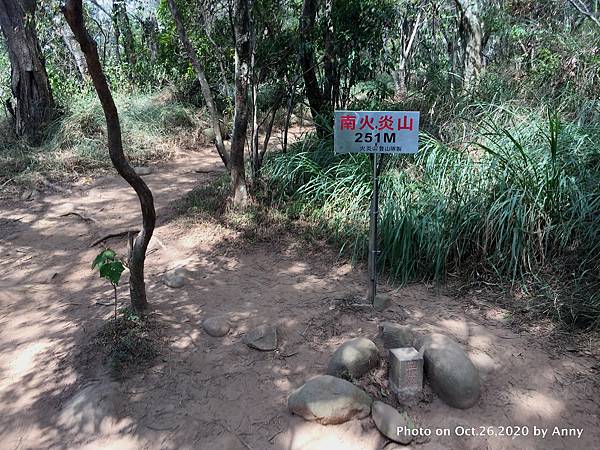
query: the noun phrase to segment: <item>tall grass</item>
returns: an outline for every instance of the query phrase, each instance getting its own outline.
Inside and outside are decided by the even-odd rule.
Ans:
[[[0,184],[7,188],[27,184],[32,185],[41,177],[53,179],[72,179],[84,174],[106,170],[112,167],[108,157],[105,120],[100,104],[95,96],[89,93],[72,100],[67,109],[48,127],[45,140],[40,146],[32,147],[25,141],[15,136],[8,121],[0,122]],[[174,147],[172,140],[179,132],[189,128],[196,124],[197,118],[193,110],[165,95],[130,94],[116,96],[116,102],[119,112],[125,153],[133,164],[140,164],[169,157]]]
[[[476,124],[473,142],[453,146],[445,145],[426,134],[421,136],[420,152],[415,156],[386,156],[381,176],[380,221],[381,256],[380,264],[389,276],[402,282],[423,278],[443,279],[450,273],[474,269],[491,272],[515,282],[533,274],[554,271],[569,278],[573,290],[568,305],[559,305],[552,310],[570,321],[589,322],[600,318],[600,299],[591,295],[585,296],[583,291],[598,282],[600,255],[599,235],[600,231],[600,133],[598,128],[585,129],[572,122],[562,123],[558,114],[522,109],[507,109],[478,104],[471,117]],[[367,254],[368,211],[371,194],[371,164],[368,156],[362,154],[334,156],[331,142],[319,142],[314,136],[294,145],[289,153],[275,155],[268,160],[264,171],[280,201],[284,201],[291,210],[321,223],[342,248],[358,259],[365,259]]]

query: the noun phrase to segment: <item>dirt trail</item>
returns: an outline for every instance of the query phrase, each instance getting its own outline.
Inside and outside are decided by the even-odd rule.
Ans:
[[[450,298],[423,284],[392,291],[395,304],[385,313],[350,307],[340,300],[363,293],[363,274],[337,259],[334,251],[321,248],[311,249],[289,237],[277,243],[246,245],[236,250],[236,232],[213,223],[184,223],[173,218],[173,202],[221,170],[218,158],[208,149],[157,167],[154,173],[145,177],[154,193],[160,223],[149,251],[147,274],[149,300],[165,338],[164,348],[148,370],[122,382],[112,381],[104,367],[86,365],[81,352],[90,336],[111,313],[111,308],[97,304],[110,301],[112,290],[88,268],[98,249],[90,247],[91,241],[109,232],[133,227],[139,222],[137,201],[128,186],[116,177],[101,178],[90,185],[73,185],[68,193],[48,194],[30,202],[0,203],[0,440],[2,448],[186,448],[217,449],[224,433],[235,433],[253,450],[381,449],[385,443],[368,419],[324,427],[290,415],[286,409],[287,394],[311,376],[322,373],[334,348],[348,338],[358,336],[375,337],[379,320],[392,320],[410,324],[421,330],[445,332],[463,344],[481,371],[483,391],[478,405],[466,411],[451,409],[433,396],[410,410],[418,425],[434,430],[459,426],[477,427],[525,425],[530,435],[513,439],[500,436],[452,436],[421,439],[420,449],[465,448],[596,448],[600,439],[598,361],[581,353],[563,353],[553,350],[549,338],[516,333],[507,325],[503,311],[480,300]],[[259,323],[275,323],[281,331],[282,347],[276,352],[261,353],[250,349],[241,342],[241,334]],[[227,314],[235,324],[235,331],[225,338],[210,338],[197,322],[217,313]],[[165,286],[160,279],[166,269],[185,265],[188,273],[185,287],[176,291]],[[550,436],[554,427],[584,429],[581,438]],[[533,435],[533,426],[550,430],[544,440]],[[123,252],[124,240],[110,240],[109,245]],[[127,282],[119,288],[122,300],[127,297]]]

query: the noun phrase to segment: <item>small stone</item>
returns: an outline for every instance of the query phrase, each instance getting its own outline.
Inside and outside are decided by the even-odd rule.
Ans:
[[[413,347],[415,344],[415,334],[411,326],[401,325],[391,322],[384,322],[379,325],[380,335],[383,341],[384,347],[387,349]]]
[[[467,409],[476,403],[480,394],[480,382],[478,370],[458,343],[441,334],[433,334],[424,338],[420,352],[423,356],[425,373],[433,391],[444,401],[449,405],[456,408]]]
[[[382,312],[386,310],[392,303],[393,300],[392,297],[386,294],[378,294],[380,295],[376,295],[374,301],[373,306],[376,311]]]
[[[267,325],[262,325],[245,334],[243,338],[244,343],[251,348],[263,351],[271,351],[277,349],[278,340],[276,327]]]
[[[171,270],[167,271],[164,276],[164,283],[169,287],[177,289],[183,287],[185,283],[185,270],[181,268]]]
[[[215,133],[212,127],[208,127],[210,128],[205,128],[202,132],[207,141],[211,143],[215,141],[216,137]]]
[[[139,176],[143,176],[151,174],[153,172],[153,168],[152,167],[142,166],[138,166],[140,167],[135,167],[134,170]]]
[[[348,341],[343,344],[336,350],[332,356],[326,374],[341,378],[350,379],[356,379],[360,377],[376,367],[379,362],[379,352],[377,347],[371,340],[364,338],[356,338]]]
[[[230,330],[230,325],[226,317],[220,316],[216,316],[205,319],[202,323],[202,326],[206,333],[214,337],[222,337],[228,334]]]
[[[334,424],[340,424],[352,419],[359,419],[369,416],[372,400],[369,395],[348,381],[327,375],[322,375],[312,378],[301,387],[292,392],[288,398],[288,408],[291,413],[298,415],[309,421],[315,421],[323,425]]]
[[[393,441],[406,445],[410,443],[413,439],[411,433],[399,432],[399,428],[402,430],[409,430],[414,428],[414,424],[406,412],[401,413],[392,407],[380,401],[375,401],[372,405],[371,412],[373,420],[377,428],[384,436]]]

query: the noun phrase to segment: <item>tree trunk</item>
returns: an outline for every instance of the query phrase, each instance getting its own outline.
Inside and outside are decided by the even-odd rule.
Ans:
[[[248,197],[245,174],[244,153],[248,121],[248,96],[251,49],[250,5],[248,0],[234,0],[234,16],[233,21],[235,41],[235,88],[234,119],[231,146],[230,172],[232,180],[232,201],[235,206],[243,207],[248,203]]]
[[[65,24],[59,24],[60,28],[60,32],[64,42],[67,49],[71,55],[80,75],[81,79],[83,80],[87,79],[88,75],[87,64],[85,58],[85,56],[81,50],[81,49],[69,27]]]
[[[303,0],[302,14],[300,20],[300,41],[299,58],[305,86],[306,94],[318,135],[323,138],[327,132],[323,124],[327,119],[323,118],[325,106],[324,97],[319,86],[316,73],[314,53],[312,41],[312,35],[316,18],[317,0]]]
[[[66,19],[85,56],[87,62],[89,73],[102,106],[107,124],[108,146],[109,154],[112,162],[117,171],[135,191],[139,199],[142,213],[142,228],[135,238],[132,247],[129,259],[131,304],[134,310],[141,312],[148,307],[145,287],[144,274],[144,266],[147,247],[154,230],[156,219],[152,193],[146,184],[130,165],[123,152],[120,123],[117,110],[100,62],[95,41],[90,36],[85,27],[81,0],[67,0],[63,10]]]
[[[158,54],[158,26],[156,18],[154,15],[152,15],[143,21],[143,25],[144,35],[146,42],[150,55],[150,62],[153,64],[157,62]]]
[[[210,114],[213,130],[215,134],[215,139],[217,151],[225,166],[229,169],[230,163],[230,157],[225,149],[223,141],[223,136],[220,124],[221,115],[217,111],[207,78],[206,77],[203,66],[200,61],[196,52],[189,39],[176,5],[175,0],[168,0],[168,4],[176,26],[179,37],[196,73],[197,78],[200,84],[203,97]]]
[[[133,80],[135,73],[135,66],[137,59],[135,53],[134,39],[125,5],[125,0],[113,0],[113,20],[117,22],[118,36],[116,32],[117,43],[116,44],[119,48],[119,37],[122,32],[123,36],[123,46],[126,60],[128,65],[127,70],[130,79]]]
[[[11,64],[11,91],[16,103],[12,109],[15,125],[16,134],[20,136],[27,135],[34,141],[38,141],[41,136],[42,129],[51,115],[53,107],[53,99],[44,60],[35,29],[35,14],[36,4],[35,0],[0,0],[0,27],[6,39],[9,57]]]
[[[460,16],[459,32],[462,48],[462,85],[463,91],[470,91],[477,87],[482,65],[482,38],[483,40],[482,26],[479,17],[479,7],[478,0],[455,0],[456,5]]]

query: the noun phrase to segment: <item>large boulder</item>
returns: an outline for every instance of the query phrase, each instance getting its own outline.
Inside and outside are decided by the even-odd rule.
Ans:
[[[379,352],[377,346],[371,340],[364,338],[356,338],[348,341],[341,345],[333,354],[327,369],[327,374],[340,378],[353,379],[359,378],[377,366],[379,361]]]
[[[423,339],[420,351],[423,355],[425,373],[431,387],[447,404],[455,408],[466,409],[474,405],[478,400],[480,393],[480,382],[478,370],[458,343],[441,334],[430,334]]]
[[[415,346],[415,342],[416,334],[410,326],[397,324],[392,322],[384,322],[379,325],[380,336],[386,349],[403,348],[407,348]]]
[[[278,341],[277,330],[275,326],[262,325],[245,334],[243,337],[243,342],[251,348],[262,351],[271,351],[277,349]]]
[[[414,424],[406,412],[400,413],[394,408],[380,401],[375,401],[372,405],[371,412],[373,420],[377,428],[384,436],[393,441],[406,445],[410,443],[413,438],[410,432],[405,431],[414,429]]]
[[[290,412],[311,421],[315,421],[321,424],[339,424],[355,418],[360,419],[368,416],[371,410],[372,399],[369,395],[348,381],[328,375],[321,375],[311,379],[302,386],[291,393],[288,399],[288,408]]]

